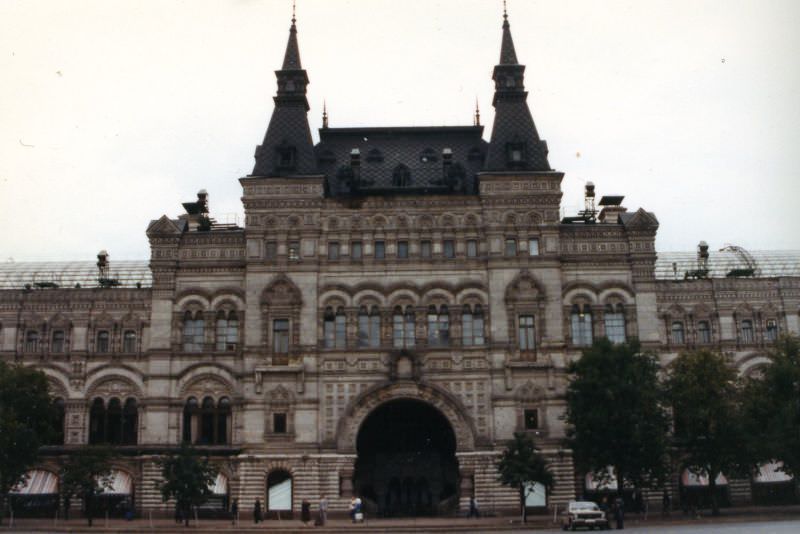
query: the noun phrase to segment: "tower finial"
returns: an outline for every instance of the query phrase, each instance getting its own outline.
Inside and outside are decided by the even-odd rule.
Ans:
[[[324,99],[323,105],[322,126],[322,128],[328,128],[328,118],[326,102]]]
[[[293,25],[296,23],[296,0],[293,0],[292,9],[292,17],[291,21]]]
[[[480,113],[478,99],[476,96],[475,104],[475,108],[474,125],[476,126],[480,126]]]
[[[506,0],[503,0],[503,16],[504,20],[506,20],[508,19],[507,8],[507,4]]]

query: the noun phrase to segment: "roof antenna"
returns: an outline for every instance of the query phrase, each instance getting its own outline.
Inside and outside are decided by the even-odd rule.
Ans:
[[[326,102],[324,99],[323,105],[322,124],[322,128],[327,129],[328,127],[328,116],[327,111]]]
[[[474,126],[479,126],[481,125],[480,120],[480,113],[478,99],[476,96],[475,105],[475,106]]]

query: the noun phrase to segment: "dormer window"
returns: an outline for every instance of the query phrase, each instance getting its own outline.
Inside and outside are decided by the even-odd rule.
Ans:
[[[293,170],[296,166],[297,152],[295,147],[289,145],[284,142],[276,148],[277,166],[279,170]]]
[[[392,185],[395,187],[408,187],[411,183],[411,176],[410,171],[408,167],[400,163],[393,171]]]
[[[435,151],[431,148],[427,148],[423,150],[420,156],[420,162],[425,163],[433,163],[437,161],[437,156]]]
[[[507,161],[509,165],[514,166],[518,166],[524,164],[525,160],[525,144],[521,142],[515,142],[511,143],[508,143],[506,147],[507,157]]]

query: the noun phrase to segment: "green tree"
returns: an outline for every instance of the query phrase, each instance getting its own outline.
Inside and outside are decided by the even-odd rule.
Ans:
[[[113,486],[113,476],[110,465],[113,455],[111,449],[105,446],[87,446],[72,452],[62,461],[60,479],[61,496],[63,500],[68,500],[75,496],[81,498],[84,504],[88,525],[92,527],[95,510],[96,497]]]
[[[40,447],[48,442],[53,432],[53,423],[56,417],[48,390],[46,375],[40,371],[27,367],[0,362],[0,523],[6,507],[8,492],[16,485],[24,480],[25,474],[36,462]]]
[[[796,337],[782,337],[767,354],[770,362],[760,375],[747,380],[744,393],[745,435],[750,438],[750,450],[760,464],[775,460],[782,461],[784,471],[796,477],[800,476],[800,340]]]
[[[539,452],[530,436],[524,433],[514,433],[514,439],[509,441],[497,464],[500,482],[505,485],[517,490],[519,495],[523,524],[527,519],[527,512],[525,504],[526,498],[532,488],[531,482],[537,482],[542,484],[548,492],[554,485],[554,477],[548,466],[547,462]]]
[[[667,472],[669,419],[664,404],[663,390],[658,379],[659,365],[655,355],[640,352],[638,341],[614,345],[604,337],[585,350],[581,358],[569,366],[568,371],[574,375],[566,391],[567,444],[572,449],[577,466],[584,471],[592,472],[599,481],[609,481],[611,467],[618,483],[619,495],[623,493],[623,481],[628,481],[639,487],[644,484],[659,484]]]
[[[174,454],[165,457],[158,460],[158,464],[161,469],[163,480],[156,483],[164,502],[174,499],[185,520],[185,526],[189,527],[189,520],[192,508],[204,504],[212,494],[211,487],[218,473],[217,468],[210,464],[207,457],[201,458],[202,453],[183,443],[180,449]]]
[[[736,371],[727,365],[723,356],[707,349],[682,353],[671,366],[667,383],[670,399],[674,410],[675,424],[675,440],[682,463],[695,475],[708,475],[713,515],[719,515],[719,505],[716,492],[716,480],[719,474],[724,473],[729,476],[749,471],[752,464],[746,445],[740,398],[741,390]]]

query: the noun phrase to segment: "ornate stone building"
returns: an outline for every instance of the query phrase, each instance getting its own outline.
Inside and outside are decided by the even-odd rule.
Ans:
[[[524,80],[507,19],[503,23],[500,60],[493,73],[495,119],[488,143],[479,124],[453,127],[331,128],[326,119],[314,146],[307,119],[306,71],[302,69],[294,20],[278,82],[274,110],[251,175],[241,178],[246,226],[217,224],[209,215],[205,191],[176,218],[164,215],[146,228],[152,251],[149,262],[113,262],[103,252],[94,263],[0,265],[0,347],[3,360],[37,366],[46,373],[63,412],[63,433],[20,495],[55,491],[54,458],[82,444],[110,442],[119,448],[115,488],[107,498],[130,497],[138,510],[169,510],[156,493],[154,456],[187,441],[206,449],[221,469],[211,509],[235,497],[244,511],[259,497],[271,513],[298,511],[301,500],[327,495],[334,511],[343,511],[355,491],[375,514],[456,513],[475,494],[485,510],[511,510],[517,505],[517,494],[499,485],[494,464],[504,444],[516,430],[532,433],[552,462],[558,482],[551,495],[531,497],[532,508],[561,502],[597,488],[574,468],[568,451],[563,449],[565,365],[595,338],[638,339],[668,362],[679,350],[703,345],[724,351],[743,374],[757,369],[765,347],[781,332],[799,333],[800,269],[797,253],[751,255],[739,249],[684,255],[655,253],[657,218],[645,209],[625,210],[621,197],[603,197],[595,211],[593,187],[587,189],[587,208],[575,217],[560,218],[562,173],[550,168],[546,143],[540,138],[527,104]],[[755,481],[731,481],[733,498],[748,499]],[[675,489],[699,482],[676,474]]]

